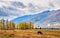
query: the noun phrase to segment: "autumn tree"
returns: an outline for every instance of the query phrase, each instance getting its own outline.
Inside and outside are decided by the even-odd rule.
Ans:
[[[25,29],[25,23],[21,22],[19,24],[18,22],[18,27],[16,28],[21,29]]]
[[[0,30],[2,30],[3,25],[1,19],[0,22]]]
[[[6,28],[8,31],[9,27],[8,18],[6,21]]]
[[[24,22],[25,24],[25,29],[29,29],[29,22]]]
[[[3,25],[2,29],[5,29],[4,19],[2,19],[1,21],[2,23],[2,27]]]
[[[18,24],[18,29],[33,29],[34,27],[34,23],[32,22],[21,22],[19,23]]]
[[[30,29],[34,29],[34,22],[30,22]]]
[[[10,30],[14,30],[15,28],[15,23],[11,21],[10,20],[9,27],[10,25]]]

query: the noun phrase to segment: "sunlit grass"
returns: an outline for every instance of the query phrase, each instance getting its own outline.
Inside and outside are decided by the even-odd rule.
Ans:
[[[0,30],[0,38],[60,38],[60,30]],[[40,31],[44,34],[40,35],[42,34],[37,34],[38,31]]]

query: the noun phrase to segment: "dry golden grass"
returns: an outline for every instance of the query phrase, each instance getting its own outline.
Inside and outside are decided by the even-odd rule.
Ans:
[[[60,30],[0,30],[0,38],[60,38]],[[40,35],[42,34],[37,34],[38,31],[40,31],[44,34]]]

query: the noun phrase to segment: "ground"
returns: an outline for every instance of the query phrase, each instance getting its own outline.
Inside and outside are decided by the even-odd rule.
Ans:
[[[0,30],[0,38],[60,38],[60,30]],[[41,31],[42,33],[43,34],[39,34],[36,32]]]

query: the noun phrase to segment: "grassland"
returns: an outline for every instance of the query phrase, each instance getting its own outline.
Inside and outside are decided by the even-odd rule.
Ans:
[[[0,38],[60,38],[60,30],[0,30]],[[40,31],[44,34],[37,34],[38,31]]]

